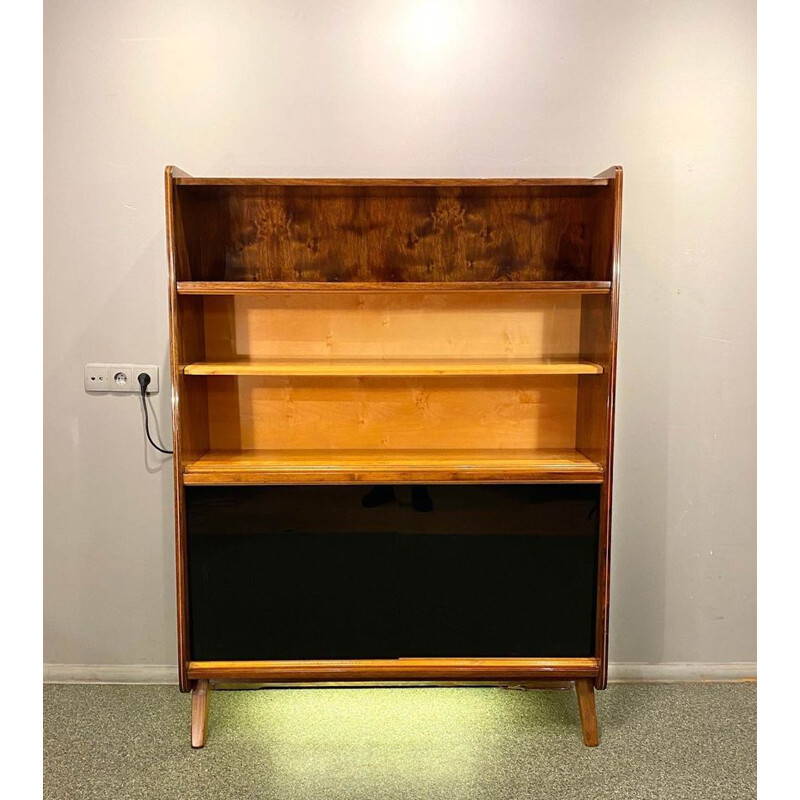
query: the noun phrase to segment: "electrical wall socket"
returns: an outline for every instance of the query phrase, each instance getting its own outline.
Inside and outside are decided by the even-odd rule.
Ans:
[[[150,383],[147,388],[147,393],[151,395],[159,392],[159,371],[157,366],[151,365],[111,364],[86,364],[84,372],[84,387],[87,392],[114,392],[118,393],[141,392],[137,376],[143,372],[150,376]]]

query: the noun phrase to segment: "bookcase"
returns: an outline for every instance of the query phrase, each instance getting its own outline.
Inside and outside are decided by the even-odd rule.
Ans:
[[[179,677],[181,691],[192,691],[192,746],[204,746],[211,684],[410,683],[575,684],[585,744],[598,744],[594,691],[606,687],[608,660],[608,600],[622,170],[616,166],[591,179],[305,179],[197,178],[168,166],[166,188],[174,458]]]

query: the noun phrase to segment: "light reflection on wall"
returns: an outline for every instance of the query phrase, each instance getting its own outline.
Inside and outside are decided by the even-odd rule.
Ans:
[[[403,4],[398,16],[397,24],[399,44],[405,45],[409,54],[417,58],[431,61],[442,57],[447,49],[452,46],[459,33],[463,33],[463,27],[469,16],[468,4],[460,3],[455,0],[420,0],[414,3]]]

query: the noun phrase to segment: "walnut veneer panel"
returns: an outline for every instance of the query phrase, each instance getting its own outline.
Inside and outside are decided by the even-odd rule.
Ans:
[[[195,259],[194,279],[320,282],[418,282],[586,280],[591,278],[597,200],[605,186],[386,186],[264,185],[243,184],[223,186],[183,186],[179,188],[189,254]]]

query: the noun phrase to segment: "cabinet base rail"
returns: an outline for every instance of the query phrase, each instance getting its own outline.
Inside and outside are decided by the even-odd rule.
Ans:
[[[212,678],[222,681],[278,682],[283,683],[382,681],[452,681],[465,680],[524,681],[535,680],[544,687],[549,683],[558,686],[568,679],[574,680],[584,744],[590,747],[599,745],[595,700],[595,680],[599,672],[598,660],[593,658],[571,658],[567,659],[417,659],[330,661],[287,661],[189,662],[189,677],[195,680],[192,692],[191,744],[195,749],[205,746]]]
[[[241,680],[287,682],[397,680],[453,680],[466,679],[500,680],[551,677],[557,677],[562,679],[593,678],[600,672],[597,658],[400,658],[367,660],[232,661],[191,661],[188,665],[188,679]]]

